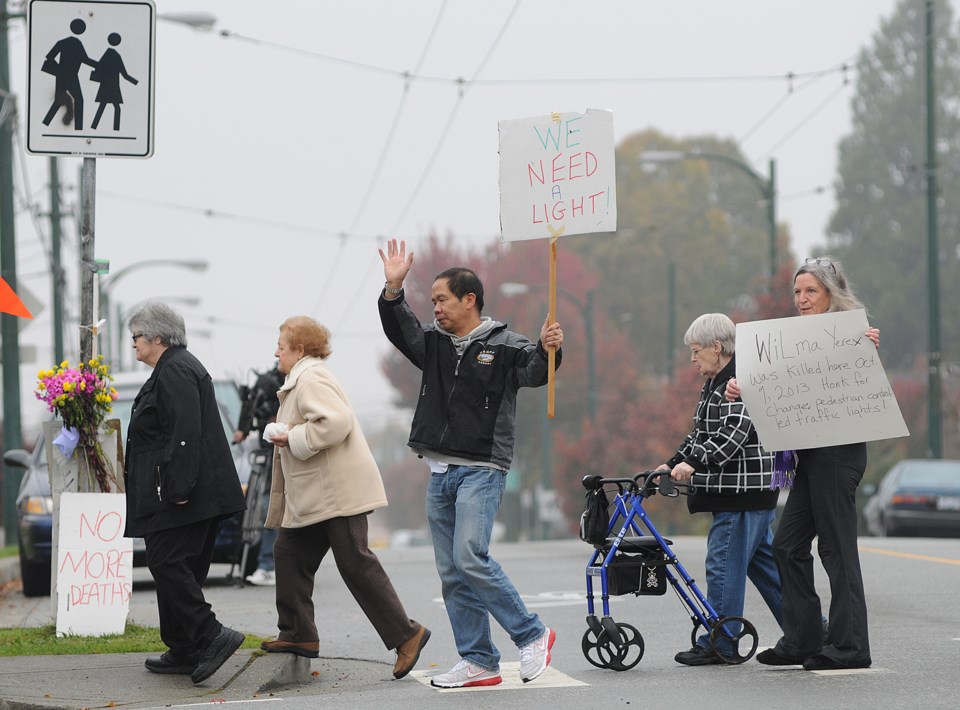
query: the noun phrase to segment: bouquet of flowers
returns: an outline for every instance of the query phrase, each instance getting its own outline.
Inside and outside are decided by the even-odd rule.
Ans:
[[[110,492],[110,480],[117,482],[99,441],[99,428],[112,410],[112,402],[118,398],[116,390],[109,384],[113,379],[101,355],[85,363],[81,362],[76,368],[71,368],[68,361],[64,361],[55,369],[39,371],[35,396],[47,404],[49,409],[63,420],[64,428],[60,436],[53,442],[68,459],[76,453],[86,460],[88,471],[102,492]]]

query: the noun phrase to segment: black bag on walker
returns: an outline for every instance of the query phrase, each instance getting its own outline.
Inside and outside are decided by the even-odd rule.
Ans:
[[[580,523],[580,539],[596,547],[601,547],[605,545],[610,522],[609,509],[609,502],[604,491],[602,487],[587,491],[585,496],[586,502],[585,509],[581,516]]]

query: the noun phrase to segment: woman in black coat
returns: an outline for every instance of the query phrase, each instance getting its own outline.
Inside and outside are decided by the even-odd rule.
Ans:
[[[243,643],[243,635],[222,625],[203,596],[202,587],[210,567],[219,521],[245,508],[245,500],[223,428],[211,378],[201,363],[187,350],[183,318],[168,305],[153,302],[138,309],[128,320],[137,359],[154,369],[134,401],[126,444],[125,483],[127,506],[126,536],[145,539],[147,564],[156,583],[161,638],[170,649],[159,658],[146,659],[145,666],[151,673],[188,674],[196,684],[211,676]]]

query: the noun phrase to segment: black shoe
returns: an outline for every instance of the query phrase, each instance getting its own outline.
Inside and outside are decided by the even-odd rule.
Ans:
[[[776,666],[795,665],[802,665],[801,659],[792,659],[782,655],[772,648],[763,651],[756,655],[756,660],[762,664]]]
[[[200,683],[214,674],[224,663],[242,644],[244,640],[244,635],[227,627],[223,626],[218,634],[208,646],[201,652],[198,664],[191,676],[193,683]]]
[[[712,651],[704,649],[697,645],[687,651],[679,652],[675,657],[675,662],[685,665],[694,666],[726,664],[722,658]]]
[[[151,672],[161,674],[173,674],[190,675],[196,670],[200,654],[199,653],[188,656],[184,656],[176,654],[172,651],[167,651],[158,658],[147,658],[144,663],[145,668]]]
[[[843,670],[861,668],[869,668],[871,664],[870,661],[848,664],[841,663],[818,652],[803,662],[803,666],[804,670],[812,671],[827,670]]]

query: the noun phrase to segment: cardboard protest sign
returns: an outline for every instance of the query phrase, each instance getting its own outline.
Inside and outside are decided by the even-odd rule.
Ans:
[[[611,231],[616,231],[616,175],[612,111],[590,109],[583,113],[558,113],[538,117],[500,121],[500,210],[502,240],[509,241]]]
[[[57,576],[58,608],[56,618],[56,635],[102,635],[123,633],[132,589],[132,539],[124,537],[126,508],[124,495],[108,493],[65,493],[60,497],[59,546],[57,560]]]
[[[501,236],[504,241],[549,238],[549,292],[548,323],[556,322],[557,240],[561,235],[616,231],[616,175],[612,112],[590,109],[583,113],[555,113],[539,117],[499,121],[500,161]],[[551,348],[548,353],[547,416],[554,417],[555,351]]]
[[[737,377],[742,391],[742,398],[755,425],[762,445],[769,451],[811,448],[900,437],[909,435],[891,387],[882,366],[877,348],[864,334],[868,326],[865,311],[861,310],[758,321],[738,324],[736,338]]]

